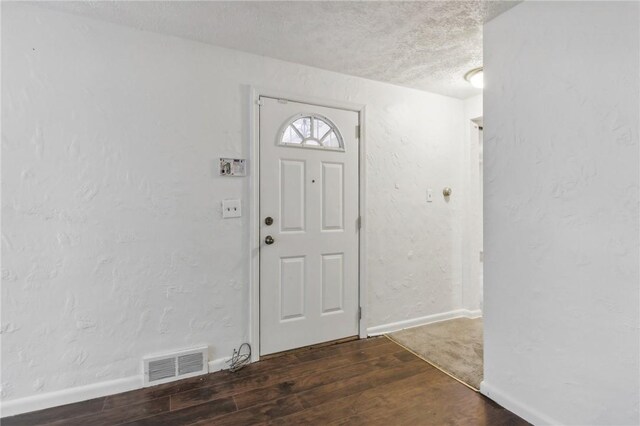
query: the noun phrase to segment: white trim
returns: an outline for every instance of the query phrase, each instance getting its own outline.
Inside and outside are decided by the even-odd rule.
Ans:
[[[208,362],[208,374],[213,373],[219,371],[228,369],[229,367],[228,361],[232,358],[230,357],[225,357],[223,358],[219,358]]]
[[[350,111],[359,112],[366,106],[361,104],[318,97],[308,96],[281,90],[275,90],[252,86],[253,91],[257,94],[258,98],[261,96],[276,99],[283,99],[289,101],[330,108],[341,109]],[[254,102],[253,105],[258,106]]]
[[[481,311],[471,311],[464,309],[458,309],[450,311],[401,321],[375,326],[367,329],[368,336],[375,336],[410,328],[457,318],[477,318],[481,316]]]
[[[535,425],[562,425],[563,423],[553,419],[522,402],[517,400],[506,394],[506,393],[483,380],[480,386],[480,392],[487,397],[525,420]]]
[[[366,198],[365,185],[366,181],[365,130],[365,105],[301,95],[284,91],[267,89],[254,86],[250,86],[249,106],[250,168],[250,207],[249,218],[250,222],[249,243],[250,251],[249,255],[250,261],[249,340],[252,350],[251,362],[255,362],[260,359],[259,310],[259,256],[260,252],[259,229],[259,197],[260,191],[259,146],[259,100],[260,96],[278,99],[285,99],[291,102],[297,102],[306,104],[353,111],[359,114],[359,127],[360,131],[359,144],[359,213],[361,220],[361,226],[359,232],[359,303],[363,317],[359,320],[359,338],[366,338],[366,321],[367,315],[366,302],[366,255],[365,237],[366,233],[366,221],[364,217],[366,210]]]
[[[472,200],[472,194],[478,189],[471,186],[471,170],[478,167],[478,158],[471,156],[473,144],[478,144],[479,136],[479,129],[476,121],[482,119],[482,111],[476,112],[468,112],[465,104],[465,137],[466,143],[462,144],[464,152],[463,156],[464,160],[463,177],[464,187],[467,194],[463,198],[463,215],[462,228],[463,241],[470,241],[472,244],[462,244],[461,253],[463,261],[461,270],[463,286],[460,295],[460,306],[465,306],[466,308],[483,307],[483,302],[482,297],[479,291],[480,285],[480,274],[471,275],[475,267],[480,268],[479,263],[479,255],[478,251],[482,248],[482,241],[476,241],[474,231],[474,219],[477,217]],[[471,289],[475,289],[476,293],[472,299],[469,294]],[[475,245],[479,242],[479,246]]]
[[[254,87],[250,87],[249,108],[250,155],[249,160],[250,172],[249,197],[250,201],[249,228],[249,251],[250,266],[249,282],[250,286],[249,315],[249,340],[251,348],[251,361],[255,362],[259,360],[260,337],[259,332],[259,254],[260,246],[259,237],[260,233],[259,222],[259,196],[260,192],[259,179],[260,175],[259,162],[259,102],[260,91]]]
[[[0,405],[0,415],[3,417],[11,416],[24,413],[82,401],[142,388],[143,386],[143,380],[142,375],[135,376],[112,380],[71,388],[1,402]]]
[[[359,234],[359,304],[361,315],[359,323],[359,337],[362,339],[367,337],[368,312],[367,303],[367,294],[368,290],[367,279],[367,262],[366,239],[368,222],[366,219],[367,206],[366,187],[367,177],[366,145],[365,141],[366,137],[365,133],[366,111],[366,106],[362,105],[359,111],[359,177],[359,223],[360,227]]]
[[[63,405],[80,402],[92,399],[134,390],[141,389],[144,387],[143,374],[139,375],[76,387],[44,393],[17,399],[0,402],[0,417],[6,417]],[[227,362],[230,358],[226,357],[208,361],[208,373],[211,373],[229,368]],[[184,376],[172,381],[178,381],[186,377]]]
[[[483,311],[479,309],[477,310],[471,310],[463,309],[463,317],[474,319],[479,318],[483,316],[482,312]]]

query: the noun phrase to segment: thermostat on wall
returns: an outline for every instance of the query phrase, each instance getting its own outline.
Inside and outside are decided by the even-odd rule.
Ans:
[[[220,176],[246,176],[246,160],[242,159],[220,158]]]

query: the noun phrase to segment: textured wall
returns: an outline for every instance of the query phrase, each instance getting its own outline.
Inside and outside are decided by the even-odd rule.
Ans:
[[[485,26],[484,158],[485,162],[485,301],[485,373],[483,390],[536,423],[584,425],[619,425],[640,423],[638,407],[640,384],[639,285],[639,142],[639,4],[634,2],[524,2]]]
[[[2,398],[6,400],[139,374],[141,355],[203,343],[210,346],[212,359],[228,356],[248,335],[248,186],[246,178],[220,178],[214,170],[219,156],[248,156],[248,83],[323,98],[367,104],[368,183],[369,305],[372,326],[460,308],[460,206],[458,196],[463,106],[462,101],[260,57],[19,4],[4,4],[2,13]],[[243,219],[221,220],[219,200],[240,196],[246,202]],[[451,186],[455,193],[448,204],[439,195],[443,186]],[[426,186],[434,187],[434,203],[425,204]]]

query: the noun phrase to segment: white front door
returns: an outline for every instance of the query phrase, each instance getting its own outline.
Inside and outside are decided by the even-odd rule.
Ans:
[[[261,97],[260,118],[260,354],[265,355],[295,348],[357,335],[359,319],[358,250],[359,208],[357,112]]]

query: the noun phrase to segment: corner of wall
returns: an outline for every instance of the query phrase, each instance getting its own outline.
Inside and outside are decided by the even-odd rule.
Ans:
[[[484,380],[480,384],[480,393],[527,421],[536,425],[562,425],[562,423],[547,416],[537,411],[528,405],[516,399]]]

